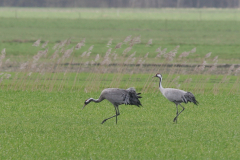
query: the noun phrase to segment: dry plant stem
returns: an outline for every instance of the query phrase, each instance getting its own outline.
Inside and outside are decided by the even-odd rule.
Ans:
[[[236,81],[235,81],[230,91],[229,90],[229,94],[235,94],[233,93],[238,94],[239,94],[239,90],[240,88],[239,81],[240,77],[239,75]]]
[[[219,89],[218,87],[217,89],[218,85],[219,84],[215,83],[213,85],[212,91],[215,96],[218,92],[219,90]],[[217,80],[219,76],[217,74],[216,78]]]
[[[46,72],[43,74],[44,78],[43,76],[44,80],[42,84],[42,90],[47,90],[47,86],[48,86],[47,83],[47,79],[49,79],[50,81],[50,79],[47,74],[48,73],[51,73],[44,70]],[[50,74],[48,75],[51,76]],[[50,87],[48,87],[48,88],[49,88]]]
[[[51,60],[49,65],[48,63],[49,66],[46,72],[47,73],[50,75],[48,77],[46,74],[42,88],[44,89],[43,87],[45,84],[45,90],[47,91],[51,91],[51,88],[52,84],[51,84],[54,78],[55,72],[54,74],[54,69],[57,63],[57,59],[56,57],[52,60],[51,58],[52,62]],[[55,50],[53,54],[51,57],[56,56],[55,54],[57,54],[57,53]]]
[[[59,69],[59,66],[61,62],[61,60],[57,61],[58,62],[54,65],[56,65],[55,73],[53,75],[53,79],[52,77],[53,82],[51,86],[49,88],[50,91],[54,90],[54,87],[56,83],[58,74],[60,73],[58,69]]]
[[[199,92],[200,94],[204,94],[205,90],[205,85],[209,80],[211,78],[207,77],[205,80],[204,79],[200,85],[199,83]]]
[[[204,80],[205,79],[201,78],[201,75],[203,74],[199,73],[196,79],[197,79],[197,82],[196,83],[198,84],[196,88],[195,89],[196,94],[197,93],[201,93],[201,88],[204,87]],[[202,85],[201,86],[201,84],[202,84]]]
[[[35,73],[37,73],[37,76],[33,83],[32,88],[32,92],[33,90],[34,92],[35,88],[36,90],[39,84],[39,80],[40,72],[39,74],[36,70]]]
[[[180,73],[181,69],[179,67],[175,67],[175,64],[174,64],[170,73],[171,73],[173,77],[174,73],[175,75],[182,75]],[[173,80],[175,80],[175,78],[171,81],[170,80],[170,85],[168,86],[172,86],[177,84],[172,84],[175,82]],[[181,76],[179,76],[179,77],[180,77]],[[178,79],[178,81],[179,81],[179,80]]]
[[[14,86],[14,90],[18,90],[19,85],[19,81],[20,83],[22,81],[24,72],[20,71],[20,70],[19,68],[18,75],[17,73],[15,84],[13,84]],[[23,57],[19,57],[20,62],[19,63],[21,62],[21,58]]]
[[[47,76],[46,73],[44,66],[45,68],[45,65],[41,65],[40,69],[40,73],[39,74],[41,80],[42,78],[40,85],[39,83],[38,89],[43,90],[44,90],[45,84],[45,80]]]
[[[135,72],[137,66],[137,62],[135,62],[135,65],[134,65],[131,73],[130,74],[129,80],[127,81],[126,86],[134,86],[133,82],[132,77]]]
[[[122,76],[124,75],[122,75],[124,68],[124,61],[125,61],[124,59],[122,64],[121,62],[121,64],[117,66],[117,72],[116,76],[114,76],[110,85],[110,86],[115,87],[113,86],[119,87],[120,81],[122,80]],[[122,58],[125,58],[125,54],[124,57]]]
[[[230,79],[230,77],[228,76],[223,78],[223,83],[222,81],[221,87],[226,88],[227,88],[227,84],[229,83]]]
[[[165,85],[168,86],[172,86],[173,84],[172,85],[173,81],[173,78],[172,78],[174,74],[177,74],[178,76],[178,70],[175,68],[175,64],[172,65],[174,66],[172,66],[168,75],[167,79],[172,79],[172,81],[167,81],[169,82]],[[177,72],[175,71],[177,70]]]
[[[42,64],[38,67],[40,68],[36,68],[40,70],[40,73],[42,69],[43,70],[42,66],[43,67],[46,66]],[[41,77],[44,76],[39,73],[37,77],[38,80],[39,76],[41,76],[40,78],[41,80]],[[35,84],[37,88],[40,84],[34,83],[33,87]],[[33,70],[33,72],[37,72],[37,70]],[[29,77],[30,77],[30,76],[29,75]],[[29,87],[28,86],[28,88],[29,88]],[[33,90],[33,89],[32,88],[32,90]]]
[[[14,89],[15,90],[16,89],[16,84],[18,79],[19,73],[20,72],[16,72],[16,73],[12,81],[10,88],[10,90]],[[20,59],[20,58],[21,57],[17,58],[17,61]],[[19,62],[15,62],[17,63]],[[15,87],[15,88],[14,88],[14,87]]]
[[[129,68],[131,68],[130,64],[129,66],[128,64],[125,68],[125,69],[122,74],[122,80],[124,77],[124,75],[128,74],[129,75],[125,84],[125,88],[126,88],[130,87],[127,85],[130,83],[127,83],[131,80],[131,76],[132,74],[128,72]]]
[[[95,72],[88,72],[88,78],[87,76],[86,82],[85,89],[90,92],[93,90],[91,89],[95,87],[92,87],[96,85],[94,85],[95,83],[95,77],[94,79]],[[90,65],[89,63],[88,65]]]
[[[117,86],[120,87],[120,84],[124,76],[124,73],[128,72],[127,71],[128,66],[130,66],[130,65],[123,63],[122,62],[121,67],[119,70],[119,74],[117,75],[119,75],[117,80],[116,83],[117,81]],[[127,87],[126,84],[125,87]],[[127,58],[126,56],[125,58]]]
[[[96,72],[95,72],[92,77],[92,81],[94,81],[94,83],[93,84],[89,86],[90,90],[90,91],[94,91],[99,90],[100,80],[99,79],[100,75]]]
[[[70,79],[67,75],[67,71],[65,76],[66,76],[65,82],[67,83],[65,84],[69,84],[69,79]],[[69,71],[70,65],[71,67],[73,60],[73,56],[72,59],[69,65],[68,69]]]
[[[125,73],[126,75],[128,73],[129,75],[128,71],[129,69],[127,68],[131,68],[131,65],[128,63],[129,64],[125,65],[122,72],[123,72],[122,75],[122,80]],[[125,84],[125,88],[126,88],[130,87],[128,86],[128,82],[129,82],[131,78],[131,73],[129,79],[127,79],[127,82]]]
[[[36,72],[38,71],[36,70],[33,72],[38,73],[36,79],[35,78],[34,85],[32,87],[32,91],[39,89],[38,88],[39,85],[40,87],[40,82],[39,84],[41,77],[41,76],[40,72]],[[41,70],[41,66],[37,69]]]
[[[113,78],[114,83],[111,83],[117,86],[118,88],[120,85],[121,80],[122,82],[123,76],[123,72],[125,67],[124,64],[122,64],[118,67],[120,67],[118,70],[118,72],[115,78]]]
[[[218,85],[215,83],[212,91],[213,91],[214,95],[217,95],[219,91]]]
[[[114,87],[113,86],[119,87],[120,85],[120,83],[123,77],[123,72],[126,65],[124,65],[125,60],[126,56],[124,54],[123,58],[123,62],[119,65],[117,67],[117,72],[116,76],[114,76],[110,85],[110,86]]]
[[[101,87],[102,80],[103,82],[103,77],[101,73],[102,69],[103,71],[103,67],[101,64],[97,66],[96,64],[96,69],[98,74],[97,78],[98,82],[97,88],[101,90],[103,88],[99,88]]]
[[[141,61],[143,62],[139,63],[139,66],[137,71],[135,72],[138,73],[142,73],[141,69],[143,68],[143,63],[144,65],[145,61]],[[141,77],[138,78],[143,79],[143,77],[145,77],[143,73]],[[142,88],[141,92],[144,92],[144,88]],[[145,83],[144,85],[146,85]],[[140,59],[141,59],[141,58],[140,57]],[[146,83],[147,83],[147,82],[146,81]]]
[[[187,79],[191,78],[191,76],[192,75],[188,74]],[[193,68],[193,63],[190,67],[190,69]],[[187,90],[189,90],[189,87],[186,87],[188,88],[184,88]],[[189,86],[188,84],[187,86]],[[191,80],[191,82],[192,82],[192,81]]]
[[[79,80],[78,77],[78,75],[84,67],[84,64],[80,64],[78,70],[78,71],[75,78],[77,82]],[[79,86],[78,91],[80,91],[84,89],[84,85],[80,85],[80,88]],[[74,84],[74,85],[76,89],[75,83],[76,85],[76,81]]]
[[[32,82],[31,78],[32,79],[31,75],[30,77],[29,75],[30,71],[28,74],[28,83],[25,88],[25,90],[31,90],[30,87],[31,86],[34,84],[31,84]]]
[[[32,85],[30,85],[31,81],[31,76],[29,76],[29,71],[26,76],[26,81],[24,85],[24,90],[31,90],[28,88]]]
[[[174,67],[173,67],[169,70],[171,70],[168,75],[166,79],[168,79],[168,80],[166,84],[165,83],[166,87],[174,87],[172,85],[174,78],[173,79],[174,71]]]
[[[39,74],[37,70],[32,70],[33,73],[38,73],[36,78],[32,86],[32,90],[31,88],[32,92],[35,88],[37,90],[39,85],[41,85],[39,83],[39,79],[42,79],[38,77],[42,76],[41,75],[39,71]],[[37,67],[37,69],[41,70],[41,66],[43,65],[40,65],[38,69]],[[30,89],[30,86],[27,88]]]
[[[54,68],[57,63],[56,59],[55,61],[51,63],[51,67],[49,67],[49,69],[48,73],[50,74],[48,80],[49,78],[49,81],[47,85],[45,85],[49,87],[47,88],[46,86],[46,92],[48,90],[49,91],[53,91],[51,90],[52,88],[51,89],[52,84],[51,84],[54,79]]]
[[[36,79],[32,88],[33,91],[35,87],[36,91],[37,90],[41,88],[41,84],[42,85],[44,85],[44,83],[42,84],[41,82],[41,78],[46,74],[42,74],[43,72],[42,73],[43,69],[43,66],[45,66],[41,64],[38,69],[40,71],[38,72],[36,70],[36,74],[37,72],[38,74]]]
[[[22,90],[24,87],[26,82],[23,82],[27,80],[28,76],[28,74],[30,67],[29,62],[28,64],[24,71],[23,70],[23,75],[20,83],[22,84],[19,86],[18,87],[19,90]]]
[[[77,78],[81,68],[81,64],[80,63],[76,74],[76,75],[74,79],[74,82],[71,90],[72,92],[74,88],[77,80]]]
[[[59,69],[60,67],[61,62],[63,62],[63,59],[61,58],[57,58],[61,56],[60,55],[61,52],[63,57],[63,53],[61,51],[58,53],[58,57],[56,57],[55,62],[53,66],[53,70],[54,72],[52,76],[52,83],[49,87],[49,91],[53,91],[56,84],[57,78],[58,80],[59,73],[61,73],[61,69]],[[66,42],[68,41],[66,40],[62,42],[60,42],[59,47],[58,49],[62,48],[62,50],[64,50]],[[54,69],[55,67],[55,71]]]
[[[90,68],[90,72],[88,72],[88,75],[86,81],[85,90],[87,90],[89,92],[94,91],[96,86],[97,78],[98,77],[96,73],[98,73],[98,69],[95,69],[99,67],[97,65],[93,65],[89,63],[88,66]]]
[[[97,73],[99,73],[98,68],[98,66],[96,65],[94,66],[93,67],[93,73],[94,73],[92,78],[94,81],[94,83],[90,86],[90,90],[93,91],[100,89],[98,88],[100,84],[100,79],[101,79],[99,74]]]
[[[119,87],[119,82],[121,81],[122,77],[121,78],[122,75],[121,74],[123,70],[124,64],[125,59],[123,59],[122,62],[121,64],[120,62],[120,64],[115,67],[117,67],[117,71],[114,77],[113,78],[111,83],[110,84],[111,87],[115,87],[113,86]],[[121,62],[120,58],[117,59]],[[125,58],[125,55],[122,57],[123,58]]]
[[[167,62],[165,67],[164,67],[166,71],[164,72],[169,74],[168,75],[166,78],[167,82],[166,80],[165,85],[166,87],[170,87],[171,83],[173,79],[174,69],[174,67],[170,68],[170,71],[167,71],[167,67],[168,69],[167,65],[170,63],[168,62]]]
[[[115,87],[113,86],[119,87],[119,85],[122,79],[123,73],[122,72],[123,68],[122,70],[123,66],[122,64],[118,66],[117,70],[118,70],[114,77],[113,78],[111,83],[110,84],[111,87]]]
[[[37,88],[39,84],[39,78],[40,74],[39,72],[35,81],[34,80],[34,85],[32,87],[32,91],[37,90]]]
[[[222,79],[219,83],[215,84],[214,85],[214,93],[217,94],[218,94],[220,86],[223,86],[223,84],[226,80],[227,79],[227,75],[225,75],[225,77],[224,75]]]
[[[117,82],[119,83],[117,83],[118,87],[120,87],[121,81],[125,80],[124,79],[124,75],[128,74],[127,69],[129,66],[127,63],[125,65],[124,63],[122,67],[121,67]],[[125,84],[124,88],[127,88],[128,87],[126,83]]]
[[[72,58],[69,64],[68,70],[70,67],[71,66],[72,66],[73,61],[75,52],[72,52],[71,57],[72,55]],[[67,79],[67,84],[69,84],[69,77],[65,78]],[[92,45],[91,48],[93,47]]]
[[[86,90],[85,86],[86,87],[87,80],[85,80],[84,84],[79,87],[78,91]],[[86,64],[83,64],[79,67],[81,67],[80,73],[82,71],[84,71],[84,69],[86,66]],[[86,77],[88,76],[84,76]],[[86,79],[87,79],[88,78],[86,78]]]
[[[199,70],[196,70],[197,74],[196,81],[197,84],[199,84],[203,83],[204,80],[201,78],[203,73],[204,73],[204,69],[203,71]],[[201,88],[200,85],[196,85],[198,86],[194,88],[194,92],[196,93],[200,93]],[[205,58],[203,58],[202,61],[203,63],[200,65],[197,65],[198,68],[202,65],[204,65]]]
[[[28,72],[28,68],[26,73],[25,71],[25,78],[23,78],[21,85],[20,91],[21,90],[26,90],[26,86],[28,82],[29,84],[29,82],[28,78],[29,80]]]
[[[95,91],[97,88],[97,90],[101,90],[100,85],[101,85],[102,75],[100,72],[102,66],[100,65],[96,65],[96,71],[97,75],[96,73],[96,79],[98,83],[96,83]]]
[[[152,80],[152,78],[151,78],[153,73],[155,69],[155,67],[152,67],[151,71],[149,73],[148,79],[144,85],[143,90],[142,88],[142,92],[146,92],[149,85],[147,84],[149,84],[149,80],[153,81]],[[146,59],[142,59],[146,61],[147,61],[147,57],[142,57]]]
[[[72,60],[71,58],[70,64],[69,62],[67,69],[66,67],[66,70],[64,74],[64,77],[63,77],[59,88],[58,91],[62,91],[63,87],[63,82],[66,81],[67,77],[67,73],[72,63],[73,58]]]
[[[148,79],[144,86],[143,92],[147,92],[149,89],[151,85],[152,87],[153,78],[152,80],[152,75],[155,75],[153,74],[157,72],[157,68],[156,67],[152,67],[152,69],[149,74]]]

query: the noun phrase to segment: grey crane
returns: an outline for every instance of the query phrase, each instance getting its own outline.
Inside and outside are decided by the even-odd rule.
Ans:
[[[102,124],[108,120],[114,117],[116,117],[116,125],[117,123],[117,116],[120,115],[119,109],[118,106],[122,104],[129,105],[135,105],[139,107],[140,106],[142,106],[140,100],[139,102],[139,98],[143,98],[140,96],[138,96],[142,93],[136,93],[136,90],[133,88],[124,89],[114,88],[107,88],[102,91],[100,97],[97,99],[90,98],[85,101],[82,110],[88,104],[93,101],[93,102],[98,103],[106,99],[114,105],[116,113],[116,115],[110,117],[103,120],[102,123]]]
[[[177,123],[177,119],[179,115],[183,112],[185,108],[180,104],[183,102],[185,103],[192,102],[196,105],[198,105],[199,102],[195,99],[195,97],[191,92],[187,92],[179,89],[169,88],[163,88],[161,83],[162,81],[162,75],[159,73],[152,77],[158,77],[160,80],[159,84],[159,88],[164,97],[165,97],[170,101],[176,104],[176,110],[177,108],[176,116],[173,121]],[[178,106],[179,104],[182,108],[182,109],[178,114]]]

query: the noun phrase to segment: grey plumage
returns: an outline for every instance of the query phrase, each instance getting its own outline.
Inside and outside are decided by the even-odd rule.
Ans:
[[[116,125],[117,123],[117,116],[120,115],[119,109],[118,106],[122,104],[129,105],[135,105],[139,107],[140,106],[142,106],[140,100],[138,99],[143,97],[139,96],[142,93],[136,93],[136,90],[133,88],[124,89],[114,88],[107,88],[102,91],[100,97],[97,99],[90,98],[85,101],[82,110],[88,104],[93,101],[93,102],[98,103],[105,99],[106,99],[114,105],[116,113],[117,114],[113,116],[103,120],[102,123],[102,124],[106,121],[111,118],[116,117]]]
[[[196,105],[198,105],[199,102],[195,99],[195,97],[191,92],[187,92],[182,90],[171,88],[163,88],[161,83],[162,81],[162,75],[158,73],[152,77],[158,77],[160,80],[159,84],[159,88],[164,97],[165,97],[170,101],[176,104],[176,107],[177,111],[176,116],[173,121],[177,123],[177,119],[180,114],[181,113],[183,112],[185,108],[181,105],[182,101],[184,103],[192,102]],[[178,105],[179,105],[183,108],[181,112],[178,113]]]

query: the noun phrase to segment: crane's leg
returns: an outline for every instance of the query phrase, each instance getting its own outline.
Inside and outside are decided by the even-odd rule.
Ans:
[[[177,120],[178,116],[186,109],[180,104],[179,104],[183,109],[182,108],[181,113],[180,111],[178,115],[177,113],[177,115],[174,119],[174,122],[175,120],[177,124]]]
[[[119,109],[117,105],[115,108],[116,112],[116,125],[117,123],[117,116],[120,115]]]
[[[113,116],[108,118],[104,119],[101,124],[102,124],[107,121],[107,120],[112,118],[115,117],[116,117],[116,125],[117,123],[117,116],[120,115],[119,111],[118,106],[113,106],[115,107],[116,115]]]
[[[176,104],[176,110],[177,108],[176,116],[173,121],[174,123],[176,120],[176,124],[177,122],[178,110],[178,104]]]

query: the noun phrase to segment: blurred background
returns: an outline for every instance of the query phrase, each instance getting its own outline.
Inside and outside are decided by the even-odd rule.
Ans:
[[[96,8],[94,7],[101,8],[121,8],[125,7],[130,8],[164,8],[168,7],[173,8],[239,8],[240,6],[240,0],[96,0],[44,0],[1,0],[0,2],[0,6],[10,7],[91,7]]]
[[[2,88],[21,90],[46,90],[50,91],[59,90],[92,92],[100,91],[104,88],[113,87],[127,88],[129,86],[133,86],[144,92],[152,91],[159,92],[155,81],[150,78],[158,72],[161,72],[166,80],[165,86],[191,90],[196,93],[211,92],[218,93],[221,85],[228,92],[239,92],[238,84],[240,72],[240,9],[240,0],[97,0],[0,0],[0,47],[1,53],[0,64],[1,76],[0,74]]]

